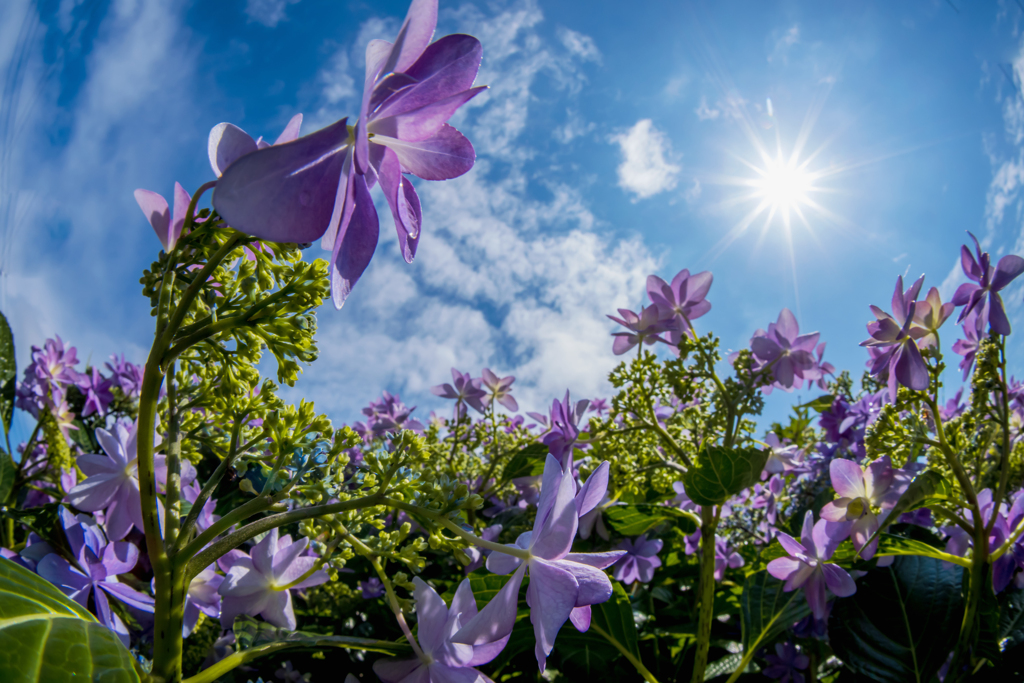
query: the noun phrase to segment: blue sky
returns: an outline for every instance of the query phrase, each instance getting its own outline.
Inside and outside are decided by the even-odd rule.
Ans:
[[[603,314],[641,305],[646,275],[712,269],[711,312],[699,322],[735,350],[789,306],[805,331],[820,330],[828,361],[859,376],[866,356],[859,346],[872,302],[887,308],[896,276],[920,276],[949,296],[958,282],[957,250],[971,229],[995,255],[1024,252],[1021,188],[1024,177],[1024,42],[1020,4],[947,2],[833,4],[784,2],[575,2],[442,0],[438,35],[464,31],[482,39],[485,59],[477,82],[492,86],[452,119],[477,147],[478,165],[463,178],[442,183],[416,182],[424,207],[424,236],[414,265],[400,259],[387,210],[382,211],[382,240],[374,260],[343,310],[319,312],[321,357],[296,388],[339,421],[356,419],[360,407],[387,388],[424,413],[441,405],[428,388],[447,379],[449,366],[516,374],[521,406],[538,410],[569,388],[578,398],[607,394],[613,324]],[[51,2],[7,1],[0,6],[0,151],[0,307],[13,323],[22,368],[30,346],[57,332],[96,363],[119,351],[142,363],[153,327],[137,278],[160,248],[131,194],[139,186],[169,195],[176,180],[191,190],[213,177],[205,154],[208,131],[223,120],[274,139],[293,113],[304,112],[304,133],[357,111],[364,47],[371,38],[393,39],[406,3],[299,0]],[[791,153],[798,142],[807,170],[820,175],[810,196],[820,207],[785,225],[763,213],[738,231],[757,202],[748,199],[760,148]],[[1003,291],[1015,328],[1013,350],[1023,352],[1022,282]],[[769,398],[769,415],[778,416],[795,397],[777,392]],[[943,344],[947,352],[956,335],[947,326]]]

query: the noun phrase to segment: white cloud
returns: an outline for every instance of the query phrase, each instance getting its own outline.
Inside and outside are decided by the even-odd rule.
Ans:
[[[767,58],[769,62],[779,60],[786,61],[790,48],[800,41],[800,33],[798,25],[794,25],[780,35],[778,31],[773,32],[773,46]]]
[[[721,115],[721,111],[718,109],[714,109],[709,107],[705,96],[702,96],[698,108],[694,110],[699,120],[703,121],[716,119]]]
[[[560,40],[569,52],[575,56],[583,60],[588,61],[601,62],[601,54],[592,38],[580,33],[564,27],[559,27],[557,32]]]
[[[641,119],[628,132],[613,136],[611,140],[619,145],[624,159],[617,169],[620,187],[636,195],[636,199],[648,198],[662,192],[670,190],[676,186],[676,177],[681,170],[680,166],[672,163],[668,160],[672,156],[671,143],[665,134],[654,127],[653,122],[649,119]]]
[[[684,199],[689,204],[695,203],[700,197],[702,193],[702,186],[698,178],[693,178],[693,184],[684,193]]]
[[[680,96],[691,80],[689,76],[685,74],[678,74],[670,78],[667,82],[662,91],[664,96],[670,99],[674,99]]]
[[[577,138],[587,135],[596,129],[596,122],[586,122],[575,110],[568,110],[565,124],[555,127],[552,133],[553,137],[561,143],[566,144]]]
[[[286,10],[289,5],[297,4],[300,0],[247,0],[245,12],[251,22],[259,23],[270,28],[274,28],[282,21],[286,20]]]

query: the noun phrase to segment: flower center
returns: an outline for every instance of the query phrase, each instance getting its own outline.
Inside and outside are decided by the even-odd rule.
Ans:
[[[864,497],[860,497],[853,500],[848,506],[847,518],[858,518],[864,515],[870,508],[868,501]]]

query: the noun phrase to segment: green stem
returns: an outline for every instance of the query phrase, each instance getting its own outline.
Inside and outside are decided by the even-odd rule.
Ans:
[[[165,529],[166,543],[169,548],[173,548],[176,544],[180,526],[181,494],[181,483],[180,479],[181,465],[181,445],[177,404],[176,384],[174,380],[175,368],[173,362],[169,369],[167,385],[168,411],[168,425],[166,463],[167,473],[165,485]]]
[[[228,513],[218,520],[177,553],[176,557],[179,562],[186,562],[201,551],[206,545],[210,543],[218,536],[236,524],[244,521],[254,515],[269,509],[274,503],[270,496],[259,495]]]
[[[526,562],[532,557],[528,550],[512,546],[500,544],[485,540],[467,532],[443,515],[432,511],[399,501],[384,497],[382,504],[416,514],[441,524],[460,537],[470,543],[486,549],[520,558]]]
[[[594,631],[603,637],[610,643],[632,664],[645,681],[649,683],[658,683],[658,681],[650,671],[643,665],[641,661],[626,648],[608,633],[595,623],[591,623],[590,629]]]
[[[733,671],[726,683],[734,683],[743,673],[746,670],[757,651],[764,636],[779,618],[786,610],[795,597],[801,593],[798,591],[791,591],[789,599],[783,607],[774,614],[772,618],[768,623],[761,631],[756,640],[745,649],[743,657],[737,668]]]
[[[703,683],[710,645],[712,623],[714,615],[714,602],[715,582],[714,575],[715,553],[715,533],[718,519],[713,506],[701,506],[701,554],[699,589],[699,608],[697,638],[697,649],[691,683]]]

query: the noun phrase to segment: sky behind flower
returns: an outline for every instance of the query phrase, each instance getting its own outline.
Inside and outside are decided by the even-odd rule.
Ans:
[[[681,269],[714,271],[713,308],[695,327],[719,333],[725,349],[739,349],[788,306],[804,331],[820,331],[827,361],[860,377],[870,303],[886,309],[897,274],[940,287],[947,300],[959,282],[958,249],[971,229],[995,257],[1024,251],[1020,187],[1024,179],[1024,44],[1021,7],[1013,2],[980,5],[936,0],[895,9],[881,2],[826,9],[818,3],[634,3],[592,2],[584,13],[576,2],[442,0],[437,34],[468,32],[483,41],[484,57],[477,83],[491,85],[451,120],[477,147],[476,168],[456,181],[415,183],[423,202],[423,235],[415,263],[405,265],[382,201],[381,246],[342,312],[319,311],[321,357],[296,387],[338,421],[351,421],[383,388],[400,394],[421,416],[443,405],[428,388],[447,379],[452,364],[477,376],[483,366],[516,378],[515,391],[522,409],[541,410],[568,388],[578,398],[607,395],[614,324],[604,316],[622,306],[639,310],[650,272],[669,280]],[[0,6],[0,270],[0,307],[12,321],[23,368],[30,346],[58,333],[95,364],[119,351],[142,363],[153,327],[137,278],[161,247],[131,195],[139,187],[170,196],[176,180],[190,191],[213,176],[206,156],[206,134],[221,120],[274,140],[294,113],[303,112],[305,133],[358,111],[365,45],[374,37],[392,39],[406,11],[406,2],[333,2],[313,0],[11,2]],[[756,213],[749,183],[764,164],[758,149],[798,154],[816,176],[806,223]],[[1022,282],[1002,291],[1016,334],[1010,339],[1018,358],[1023,350]],[[777,417],[795,398],[778,391],[768,398],[769,414]],[[941,342],[946,353],[958,335],[949,321]]]

